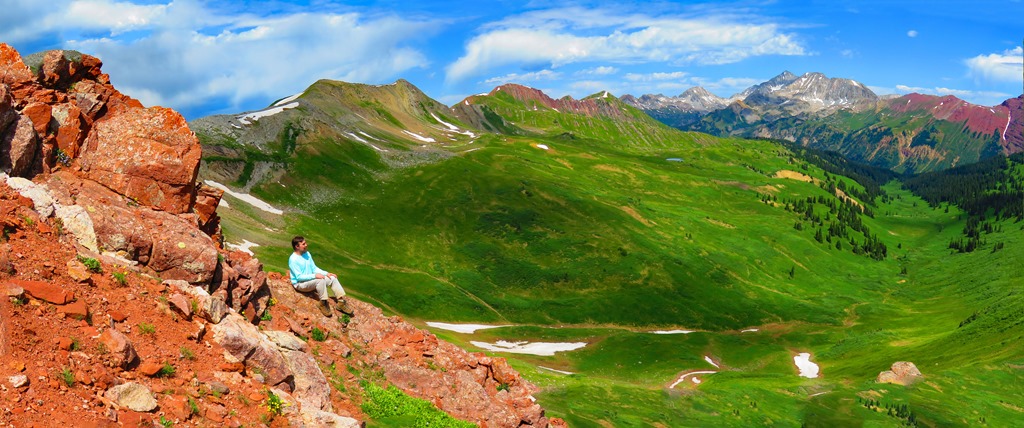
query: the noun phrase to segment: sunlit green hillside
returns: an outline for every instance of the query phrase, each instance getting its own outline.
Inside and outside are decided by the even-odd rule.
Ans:
[[[724,138],[675,131],[602,93],[578,102],[576,110],[560,109],[528,92],[497,91],[470,99],[454,110],[381,100],[374,120],[348,122],[331,132],[310,125],[333,123],[301,113],[329,110],[346,117],[368,116],[346,85],[320,85],[305,91],[297,108],[260,120],[260,125],[299,131],[269,133],[266,142],[250,145],[224,137],[251,133],[197,131],[210,154],[203,173],[285,210],[283,215],[268,213],[227,195],[230,208],[220,208],[227,242],[255,241],[255,253],[270,269],[284,271],[292,234],[306,235],[319,265],[341,271],[347,291],[416,322],[435,321],[512,325],[468,334],[432,329],[443,338],[476,351],[480,341],[586,342],[584,349],[547,356],[505,354],[525,376],[543,387],[539,403],[574,426],[816,426],[981,425],[1005,426],[1023,415],[1021,376],[1024,303],[1020,297],[1024,245],[1020,224],[1012,216],[988,217],[982,245],[968,254],[949,249],[949,242],[963,237],[969,216],[954,205],[930,204],[895,182],[875,183],[857,174],[860,183],[820,159],[773,142]],[[910,387],[874,383],[876,375],[897,361],[914,361],[926,377]],[[800,378],[792,357],[806,351],[821,368],[820,378]],[[364,138],[336,137],[360,131],[389,142],[386,148]],[[255,174],[225,174],[223,165],[250,165]],[[675,382],[689,371],[713,371],[694,381]],[[905,405],[908,410],[889,416],[885,405]],[[696,330],[688,334],[651,334],[655,330]],[[434,142],[418,141],[401,130],[434,138]],[[332,88],[333,106],[322,88]],[[249,146],[233,152],[222,147]]]

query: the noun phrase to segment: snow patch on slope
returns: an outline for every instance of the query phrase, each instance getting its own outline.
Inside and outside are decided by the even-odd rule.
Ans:
[[[407,130],[402,130],[402,132],[420,141],[425,142],[433,143],[436,142],[434,138],[426,137],[420,135]]]
[[[257,121],[262,118],[271,116],[282,112],[288,109],[298,107],[299,103],[297,102],[294,102],[282,105],[256,112],[249,113],[242,115],[236,116],[236,119],[244,125],[249,125],[253,122]]]
[[[586,346],[586,342],[559,343],[539,342],[532,343],[525,341],[511,342],[500,340],[493,344],[484,342],[473,341],[469,342],[474,346],[493,352],[503,352],[510,353],[527,354],[543,356],[552,356],[557,352],[570,351],[582,348]]]
[[[218,189],[222,190],[227,194],[251,205],[261,210],[274,214],[281,215],[283,214],[283,210],[278,209],[263,201],[251,195],[242,193],[235,192],[221,184],[211,180],[205,180],[204,183]],[[223,205],[223,200],[220,204]]]

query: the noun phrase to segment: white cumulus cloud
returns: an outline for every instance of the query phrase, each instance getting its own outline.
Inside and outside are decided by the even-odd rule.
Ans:
[[[704,16],[698,17],[652,16],[641,14],[623,14],[613,10],[568,7],[528,13],[484,26],[483,33],[467,42],[464,54],[447,67],[447,80],[458,81],[496,67],[517,64],[555,68],[569,64],[595,61],[624,63],[655,62],[678,64],[723,64],[737,62],[750,57],[769,55],[805,55],[805,49],[793,34],[784,33],[780,24],[747,22],[735,16]]]
[[[367,82],[384,82],[398,77],[403,71],[429,65],[426,55],[410,45],[438,27],[436,23],[393,15],[368,15],[357,13],[313,13],[277,12],[263,16],[248,12],[230,12],[211,3],[186,0],[143,5],[109,0],[57,0],[47,7],[21,10],[25,14],[35,13],[30,25],[0,27],[0,37],[29,39],[46,37],[56,30],[61,35],[60,48],[81,50],[104,60],[104,69],[118,89],[148,105],[165,105],[185,112],[213,104],[223,105],[227,111],[238,111],[247,101],[276,98],[282,94],[299,92],[312,82],[322,78]],[[8,24],[8,19],[0,18],[0,24]]]
[[[984,54],[965,60],[965,64],[968,66],[969,74],[973,77],[993,81],[1000,81],[1013,82],[1022,80],[1022,72],[1024,72],[1024,49],[1020,46],[1007,50],[1002,53]]]

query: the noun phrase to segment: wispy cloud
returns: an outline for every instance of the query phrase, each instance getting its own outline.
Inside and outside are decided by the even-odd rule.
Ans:
[[[574,75],[581,76],[599,76],[610,75],[618,73],[619,69],[615,67],[609,66],[600,66],[598,67],[590,68],[577,71]]]
[[[555,72],[551,70],[542,70],[540,71],[520,74],[518,73],[511,73],[504,76],[490,78],[485,80],[484,83],[494,85],[494,84],[517,83],[557,79],[561,77],[561,73]]]
[[[735,15],[711,15],[695,17],[661,16],[624,13],[615,10],[568,7],[526,13],[483,26],[483,33],[468,41],[463,55],[447,67],[447,80],[458,81],[496,67],[513,64],[554,68],[569,64],[595,61],[628,63],[651,62],[678,64],[723,64],[737,62],[750,57],[769,55],[805,55],[805,49],[795,35],[784,33],[780,24],[749,22]]]
[[[1012,82],[1021,80],[1024,69],[1024,49],[1020,46],[1013,49],[1007,50],[1002,53],[985,54],[964,60],[969,70],[969,75],[977,79],[983,79],[993,81],[999,81]]]
[[[687,72],[676,71],[678,72],[658,72],[642,74],[634,73],[627,73],[624,78],[631,81],[643,81],[647,82],[651,81],[674,80],[679,80],[683,79],[687,76]]]
[[[907,36],[911,38],[914,38],[918,36],[918,31],[914,30],[910,30],[907,32]]]
[[[237,111],[246,100],[278,97],[282,94],[298,92],[314,81],[323,78],[368,82],[397,78],[403,71],[429,65],[426,55],[409,45],[437,28],[436,23],[390,15],[371,16],[357,13],[278,13],[267,16],[244,13],[231,14],[202,2],[179,0],[162,4],[141,5],[107,0],[73,0],[21,12],[34,15],[33,26],[1,27],[0,37],[39,39],[58,29],[67,40],[60,41],[60,47],[88,52],[104,60],[104,68],[121,91],[138,98],[146,105],[169,105],[186,112],[191,108],[219,104],[229,111]]]

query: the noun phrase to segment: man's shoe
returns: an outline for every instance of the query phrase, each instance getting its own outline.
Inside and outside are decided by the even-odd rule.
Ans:
[[[319,300],[318,308],[323,315],[327,317],[330,317],[332,313],[331,312],[329,304],[327,300],[321,300],[320,302]]]
[[[345,299],[341,298],[343,299],[338,299],[335,309],[340,312],[344,314],[349,316],[353,316],[355,314],[352,310],[348,305]]]

